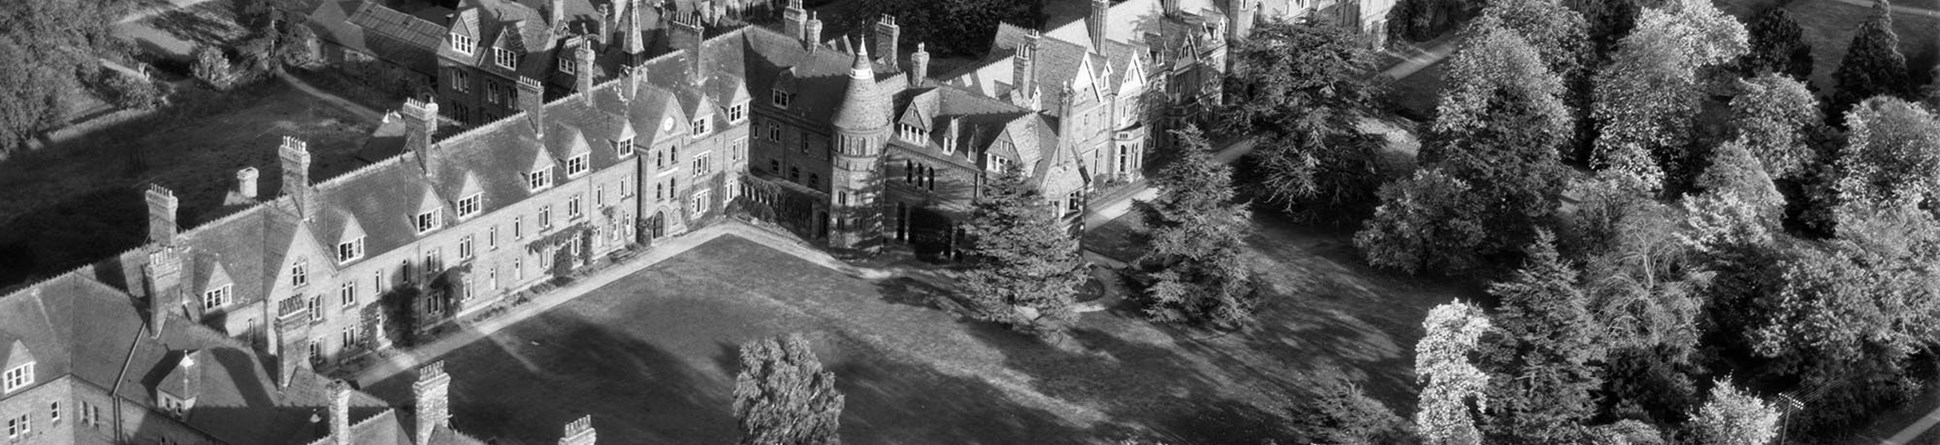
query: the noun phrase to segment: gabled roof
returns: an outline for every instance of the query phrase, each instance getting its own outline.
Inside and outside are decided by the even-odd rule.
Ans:
[[[445,26],[418,17],[403,13],[375,2],[362,2],[347,20],[367,33],[386,36],[417,49],[428,50],[434,49],[441,45],[450,31]]]
[[[418,213],[416,200],[398,197],[417,196],[429,185],[415,163],[405,161],[412,157],[407,155],[380,162],[316,185],[317,200],[323,209],[315,221],[319,243],[333,247],[347,228],[354,224],[364,231],[366,259],[411,243],[418,235],[410,217]]]
[[[841,103],[847,90],[849,74],[854,62],[854,53],[825,45],[817,45],[812,51],[795,38],[770,29],[759,27],[745,27],[742,32],[748,49],[745,66],[748,82],[755,90],[750,92],[757,97],[765,97],[783,71],[789,71],[794,78],[795,99],[785,112],[808,118],[818,122],[831,122],[832,113]],[[875,65],[874,74],[878,81],[894,75],[895,67]],[[766,104],[764,99],[755,103]]]
[[[1160,34],[1160,23],[1179,20],[1167,19],[1163,13],[1163,0],[1124,0],[1111,6],[1106,15],[1106,40],[1124,42],[1143,42],[1148,34]],[[1176,0],[1182,15],[1189,19],[1221,18],[1225,15],[1223,2],[1211,0]],[[1045,33],[1046,37],[1089,46],[1090,37],[1088,23],[1081,19],[1055,28]]]
[[[321,40],[329,42],[391,62],[420,73],[435,73],[437,48],[442,44],[446,32],[442,25],[404,14],[378,4],[357,0],[325,0],[307,15],[307,23]]]

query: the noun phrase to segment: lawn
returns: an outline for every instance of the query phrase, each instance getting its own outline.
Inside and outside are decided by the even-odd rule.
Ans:
[[[1835,86],[1831,76],[1838,66],[1854,33],[1870,13],[1870,9],[1833,0],[1798,0],[1785,6],[1804,29],[1805,40],[1812,46],[1815,65],[1812,83],[1822,91],[1831,92]],[[1940,20],[1902,13],[1894,15],[1894,28],[1901,42],[1900,47],[1917,80],[1924,81],[1940,57]],[[1940,0],[1896,1],[1896,5],[1936,8]],[[1740,15],[1742,19],[1749,20],[1750,15]]]
[[[112,32],[115,36],[132,41],[140,49],[161,56],[185,60],[190,57],[196,47],[207,45],[226,47],[235,43],[247,35],[247,31],[237,22],[234,5],[229,0],[211,0],[181,8],[172,8],[141,20],[115,24]]]
[[[453,376],[455,424],[467,433],[525,443],[551,443],[567,420],[591,413],[602,437],[621,443],[728,443],[736,437],[730,412],[735,344],[788,332],[807,332],[848,398],[841,431],[845,442],[857,444],[950,443],[1088,443],[1137,435],[1181,443],[1257,443],[1262,439],[1285,440],[1286,409],[1307,399],[1306,389],[1318,377],[1344,374],[1362,383],[1376,396],[1407,413],[1413,405],[1412,347],[1426,310],[1460,292],[1399,280],[1365,269],[1342,234],[1315,232],[1266,215],[1246,257],[1273,285],[1261,310],[1262,324],[1246,333],[1223,334],[1155,326],[1124,307],[1086,315],[1063,345],[1048,345],[985,323],[963,320],[920,303],[912,295],[938,291],[906,280],[871,281],[843,275],[738,238],[721,238],[442,357]],[[411,372],[371,385],[371,391],[395,403],[408,404]]]
[[[24,152],[0,164],[0,187],[11,192],[0,195],[0,289],[31,276],[46,276],[140,245],[146,232],[146,209],[139,187],[156,182],[172,189],[180,200],[179,223],[186,229],[216,216],[225,193],[233,187],[235,171],[244,167],[258,168],[260,196],[274,196],[281,172],[275,152],[284,135],[307,139],[313,158],[312,178],[323,179],[355,168],[353,155],[373,128],[329,105],[275,80],[222,94],[192,87],[181,92],[170,107],[144,117],[109,125],[32,152]]]
[[[1420,70],[1404,78],[1395,80],[1388,85],[1387,102],[1394,112],[1406,118],[1424,122],[1432,120],[1444,84],[1443,73],[1449,59],[1443,59]]]

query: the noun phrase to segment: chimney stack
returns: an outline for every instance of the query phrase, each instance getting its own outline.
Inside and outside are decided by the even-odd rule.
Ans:
[[[576,79],[576,92],[582,95],[582,99],[591,100],[590,92],[594,86],[595,78],[595,73],[599,68],[595,66],[594,53],[591,42],[582,42],[580,46],[575,49],[575,57],[577,61],[575,69]]]
[[[910,57],[910,62],[911,68],[909,74],[909,84],[913,87],[919,87],[924,85],[927,79],[928,68],[930,60],[930,54],[926,51],[924,43],[919,42],[914,53]]]
[[[283,178],[281,184],[282,193],[294,198],[298,213],[303,219],[313,219],[320,210],[316,206],[308,178],[308,171],[310,167],[310,156],[305,141],[286,135],[279,149]]]
[[[565,0],[550,0],[548,7],[548,26],[557,31],[562,31],[566,29],[565,19],[566,21]]]
[[[439,116],[439,107],[435,101],[426,101],[413,98],[408,98],[404,106],[403,112],[406,128],[406,150],[422,155],[435,141]]]
[[[312,317],[301,295],[285,299],[280,310],[281,314],[274,323],[279,351],[278,357],[277,382],[281,387],[286,387],[290,384],[296,369],[308,364],[308,347]]]
[[[149,327],[151,336],[159,338],[165,323],[167,314],[172,308],[180,305],[180,295],[182,276],[181,254],[172,246],[164,245],[148,253],[148,263],[143,266],[148,296]]]
[[[597,7],[599,17],[595,21],[596,28],[593,33],[594,39],[599,39],[602,43],[611,42],[609,31],[614,28],[611,24],[613,11],[610,4],[602,4]]]
[[[179,203],[172,191],[155,184],[151,184],[145,193],[149,216],[149,231],[148,242],[163,245],[174,245],[178,232],[177,214]]]
[[[1013,103],[1036,110],[1035,58],[1038,47],[1039,33],[1035,30],[1027,30],[1023,39],[1015,50],[1013,58],[1012,89],[1011,94]]]
[[[596,432],[591,423],[591,417],[588,415],[570,422],[564,427],[563,437],[558,441],[559,445],[596,445],[597,439]]]
[[[258,191],[257,183],[259,176],[259,171],[253,167],[246,167],[237,171],[236,175],[237,185],[237,195],[248,200],[256,200]]]
[[[809,17],[805,24],[803,36],[803,44],[808,48],[812,50],[819,46],[822,39],[821,36],[823,24],[813,11],[808,13]]]
[[[1111,0],[1091,0],[1091,10],[1086,23],[1094,51],[1101,54],[1105,52],[1108,25],[1107,18]]]
[[[350,429],[351,423],[349,416],[350,412],[350,402],[352,391],[347,382],[339,380],[329,383],[328,389],[332,396],[330,418],[331,426],[330,430],[334,445],[354,445]]]
[[[668,31],[672,49],[685,52],[689,66],[692,85],[699,86],[705,77],[700,71],[702,64],[701,48],[703,40],[702,28],[699,22],[700,18],[698,13],[676,13]]]
[[[519,109],[524,112],[530,117],[539,118],[543,116],[544,96],[543,86],[536,79],[522,76],[517,81],[517,94],[516,99]]]
[[[1254,21],[1257,5],[1257,0],[1228,0],[1227,10],[1229,17],[1227,27],[1228,32],[1227,41],[1235,41],[1248,37]]]
[[[1161,0],[1162,14],[1167,17],[1176,17],[1180,12],[1178,0]]]
[[[415,412],[418,417],[416,436],[418,444],[431,444],[431,436],[439,428],[450,428],[450,415],[448,395],[451,378],[443,369],[441,360],[420,368],[418,379],[412,386],[415,397]]]
[[[803,40],[806,40],[805,36],[807,13],[803,7],[801,0],[791,0],[783,11],[784,31],[787,35]]]
[[[895,21],[895,16],[885,15],[873,26],[876,34],[876,46],[875,51],[882,63],[891,67],[897,66],[898,50],[900,27]]]

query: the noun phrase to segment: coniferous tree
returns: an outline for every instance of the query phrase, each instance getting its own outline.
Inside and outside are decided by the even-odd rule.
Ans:
[[[1576,287],[1577,273],[1557,254],[1548,231],[1539,231],[1535,241],[1527,248],[1525,264],[1510,281],[1492,284],[1489,292],[1501,299],[1501,307],[1493,322],[1498,330],[1485,337],[1485,361],[1491,373],[1489,430],[1492,443],[1533,444],[1571,443],[1581,437],[1584,422],[1595,413],[1591,392],[1600,384],[1593,365],[1603,360],[1606,351],[1598,339],[1582,293]]]
[[[845,398],[835,389],[834,374],[824,369],[807,342],[800,334],[790,334],[779,338],[762,339],[742,345],[740,349],[741,370],[737,373],[733,407],[741,432],[740,445],[839,445],[838,425]]]
[[[1377,400],[1370,397],[1358,386],[1342,378],[1333,378],[1322,383],[1316,398],[1293,409],[1292,429],[1303,438],[1305,444],[1322,445],[1394,445],[1408,442],[1412,437],[1405,421]]]
[[[1036,189],[1014,172],[989,178],[983,193],[975,202],[971,224],[966,229],[971,241],[970,253],[976,266],[967,276],[967,293],[977,305],[976,317],[1042,336],[1053,336],[1068,328],[1077,315],[1073,307],[1078,286],[1082,284],[1086,273],[1077,242],[1059,216]]]
[[[1781,7],[1772,7],[1758,15],[1747,28],[1750,51],[1741,61],[1743,74],[1750,76],[1771,73],[1785,75],[1800,81],[1809,80],[1813,69],[1813,57],[1810,46],[1804,39],[1804,30],[1793,18],[1788,10]]]
[[[1849,108],[1871,97],[1882,95],[1903,95],[1910,92],[1909,73],[1905,58],[1899,48],[1899,38],[1893,28],[1892,15],[1885,0],[1875,0],[1871,14],[1854,35],[1840,64],[1833,74],[1836,88],[1830,115],[1843,115]]]
[[[1252,289],[1249,269],[1240,257],[1244,241],[1252,232],[1249,222],[1250,213],[1243,204],[1234,201],[1230,167],[1212,158],[1212,149],[1196,127],[1189,126],[1176,132],[1184,155],[1151,180],[1160,193],[1154,200],[1138,203],[1146,224],[1150,227],[1151,249],[1137,261],[1151,282],[1146,292],[1147,301],[1146,314],[1154,321],[1208,323],[1223,327],[1235,327],[1252,321]]]
[[[1302,217],[1328,216],[1358,218],[1373,199],[1373,191],[1380,183],[1375,142],[1382,139],[1359,132],[1359,124],[1370,112],[1378,87],[1366,73],[1374,69],[1372,51],[1348,29],[1322,23],[1272,21],[1261,25],[1233,50],[1234,74],[1225,86],[1232,99],[1219,111],[1219,132],[1230,134],[1264,133],[1265,139],[1250,159],[1264,171],[1265,197]]]

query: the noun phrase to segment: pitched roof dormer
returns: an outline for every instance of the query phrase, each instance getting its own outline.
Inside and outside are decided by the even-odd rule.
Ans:
[[[340,217],[343,223],[335,242],[335,247],[341,248],[346,244],[359,243],[368,236],[363,226],[353,213],[346,211],[340,211]],[[357,252],[353,255],[345,255],[339,251],[339,263],[347,263],[363,257],[363,252]]]
[[[519,66],[519,61],[525,57],[525,44],[521,31],[524,26],[524,21],[520,20],[509,23],[501,29],[491,46],[492,50],[489,56],[490,65],[498,68],[516,70]]]
[[[4,372],[4,388],[5,393],[10,393],[31,386],[37,382],[37,377],[34,371],[34,366],[37,361],[35,356],[20,339],[11,336],[4,332],[0,332],[0,339],[7,339],[7,343],[0,343],[7,345],[4,366],[0,366],[0,372]]]
[[[166,375],[155,387],[157,407],[178,417],[186,416],[193,408],[202,392],[203,370],[211,364],[202,362],[209,358],[198,350],[185,351],[179,361],[170,369]]]

